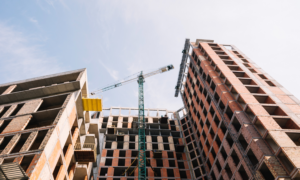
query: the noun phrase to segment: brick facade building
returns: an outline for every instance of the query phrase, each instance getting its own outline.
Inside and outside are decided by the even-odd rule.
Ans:
[[[95,114],[93,118],[98,119],[100,123],[100,132],[103,136],[103,141],[100,164],[99,165],[98,180],[136,180],[138,177],[137,159],[138,151],[138,130],[135,123],[138,117],[138,112],[137,108],[113,108],[104,109],[102,113]],[[184,146],[178,119],[175,112],[162,109],[145,109],[146,135],[146,153],[147,161],[146,165],[147,171],[147,179],[152,180],[159,179],[168,180],[191,179],[190,171],[186,154],[183,150]]]
[[[59,180],[84,180],[93,179],[95,171],[97,176],[97,153],[99,161],[100,153],[98,138],[99,134],[98,125],[98,121],[93,121],[90,117],[89,112],[83,111],[82,102],[82,98],[87,96],[87,74],[85,69],[73,71],[21,81],[0,85],[0,179],[17,179],[44,180],[48,179]]]
[[[191,43],[188,38],[185,43],[175,97],[180,93],[188,115],[180,120],[187,147],[187,151],[190,156],[194,179],[215,179],[222,180],[231,179],[240,180],[257,179],[261,180],[284,179],[300,179],[299,169],[300,141],[300,101],[292,95],[237,48],[233,45],[219,44],[209,40],[199,40]]]

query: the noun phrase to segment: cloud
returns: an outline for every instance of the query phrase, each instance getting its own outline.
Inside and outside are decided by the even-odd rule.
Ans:
[[[100,64],[104,67],[111,77],[115,80],[119,80],[119,72],[110,68],[107,66],[101,61],[100,60]]]
[[[0,69],[2,76],[1,83],[35,77],[58,72],[63,71],[56,59],[52,57],[48,57],[39,45],[34,44],[33,40],[22,33],[18,31],[13,27],[11,27],[4,23],[0,22]]]
[[[39,24],[37,20],[33,18],[29,18],[29,21],[37,25]]]

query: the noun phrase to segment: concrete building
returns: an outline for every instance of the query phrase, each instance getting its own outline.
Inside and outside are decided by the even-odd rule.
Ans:
[[[101,113],[93,114],[93,119],[99,120],[101,137],[100,138],[104,140],[101,149],[102,149],[98,175],[98,180],[133,180],[138,178],[137,158],[138,152],[138,130],[135,123],[138,117],[138,108],[113,108],[104,109]],[[188,159],[184,150],[184,145],[182,140],[182,136],[177,115],[177,112],[169,111],[165,109],[145,109],[146,135],[147,178],[150,180],[159,179],[168,180],[191,179],[191,177]]]
[[[180,93],[188,114],[180,122],[187,145],[187,149],[193,170],[193,179],[214,179],[223,180],[227,179],[244,180],[252,179],[263,180],[286,179],[300,180],[300,154],[300,101],[285,89],[237,48],[233,45],[215,43],[211,40],[203,40],[199,39],[192,43],[187,39],[185,44],[175,97]]]
[[[87,74],[85,69],[73,71],[0,85],[0,179],[17,179],[44,180],[48,179],[57,180],[87,180],[96,178],[98,170],[97,165],[100,158],[98,121],[93,121],[90,117],[89,112],[83,111],[82,98],[87,97]]]

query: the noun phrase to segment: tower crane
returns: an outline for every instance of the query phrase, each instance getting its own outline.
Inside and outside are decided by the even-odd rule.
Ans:
[[[98,90],[91,93],[91,95],[95,95],[97,93],[107,91],[114,88],[122,86],[131,82],[133,82],[137,80],[138,84],[139,93],[138,98],[138,121],[137,125],[138,129],[138,151],[139,149],[138,158],[138,179],[141,180],[146,180],[146,155],[145,151],[146,147],[145,140],[145,130],[146,128],[144,116],[144,90],[143,85],[145,81],[144,80],[144,79],[154,75],[166,72],[171,70],[175,68],[174,67],[171,63],[171,65],[165,66],[154,71],[144,74],[143,75],[143,71],[139,72],[137,77],[132,78],[127,80],[124,80],[109,86],[103,88]]]

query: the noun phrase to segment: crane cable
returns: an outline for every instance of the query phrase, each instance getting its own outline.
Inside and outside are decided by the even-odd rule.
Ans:
[[[134,171],[135,171],[138,166],[138,164],[129,175],[130,177],[131,175]]]
[[[128,170],[133,164],[136,160],[138,156],[137,156],[131,164],[125,171],[122,175],[123,177],[125,174]]]

